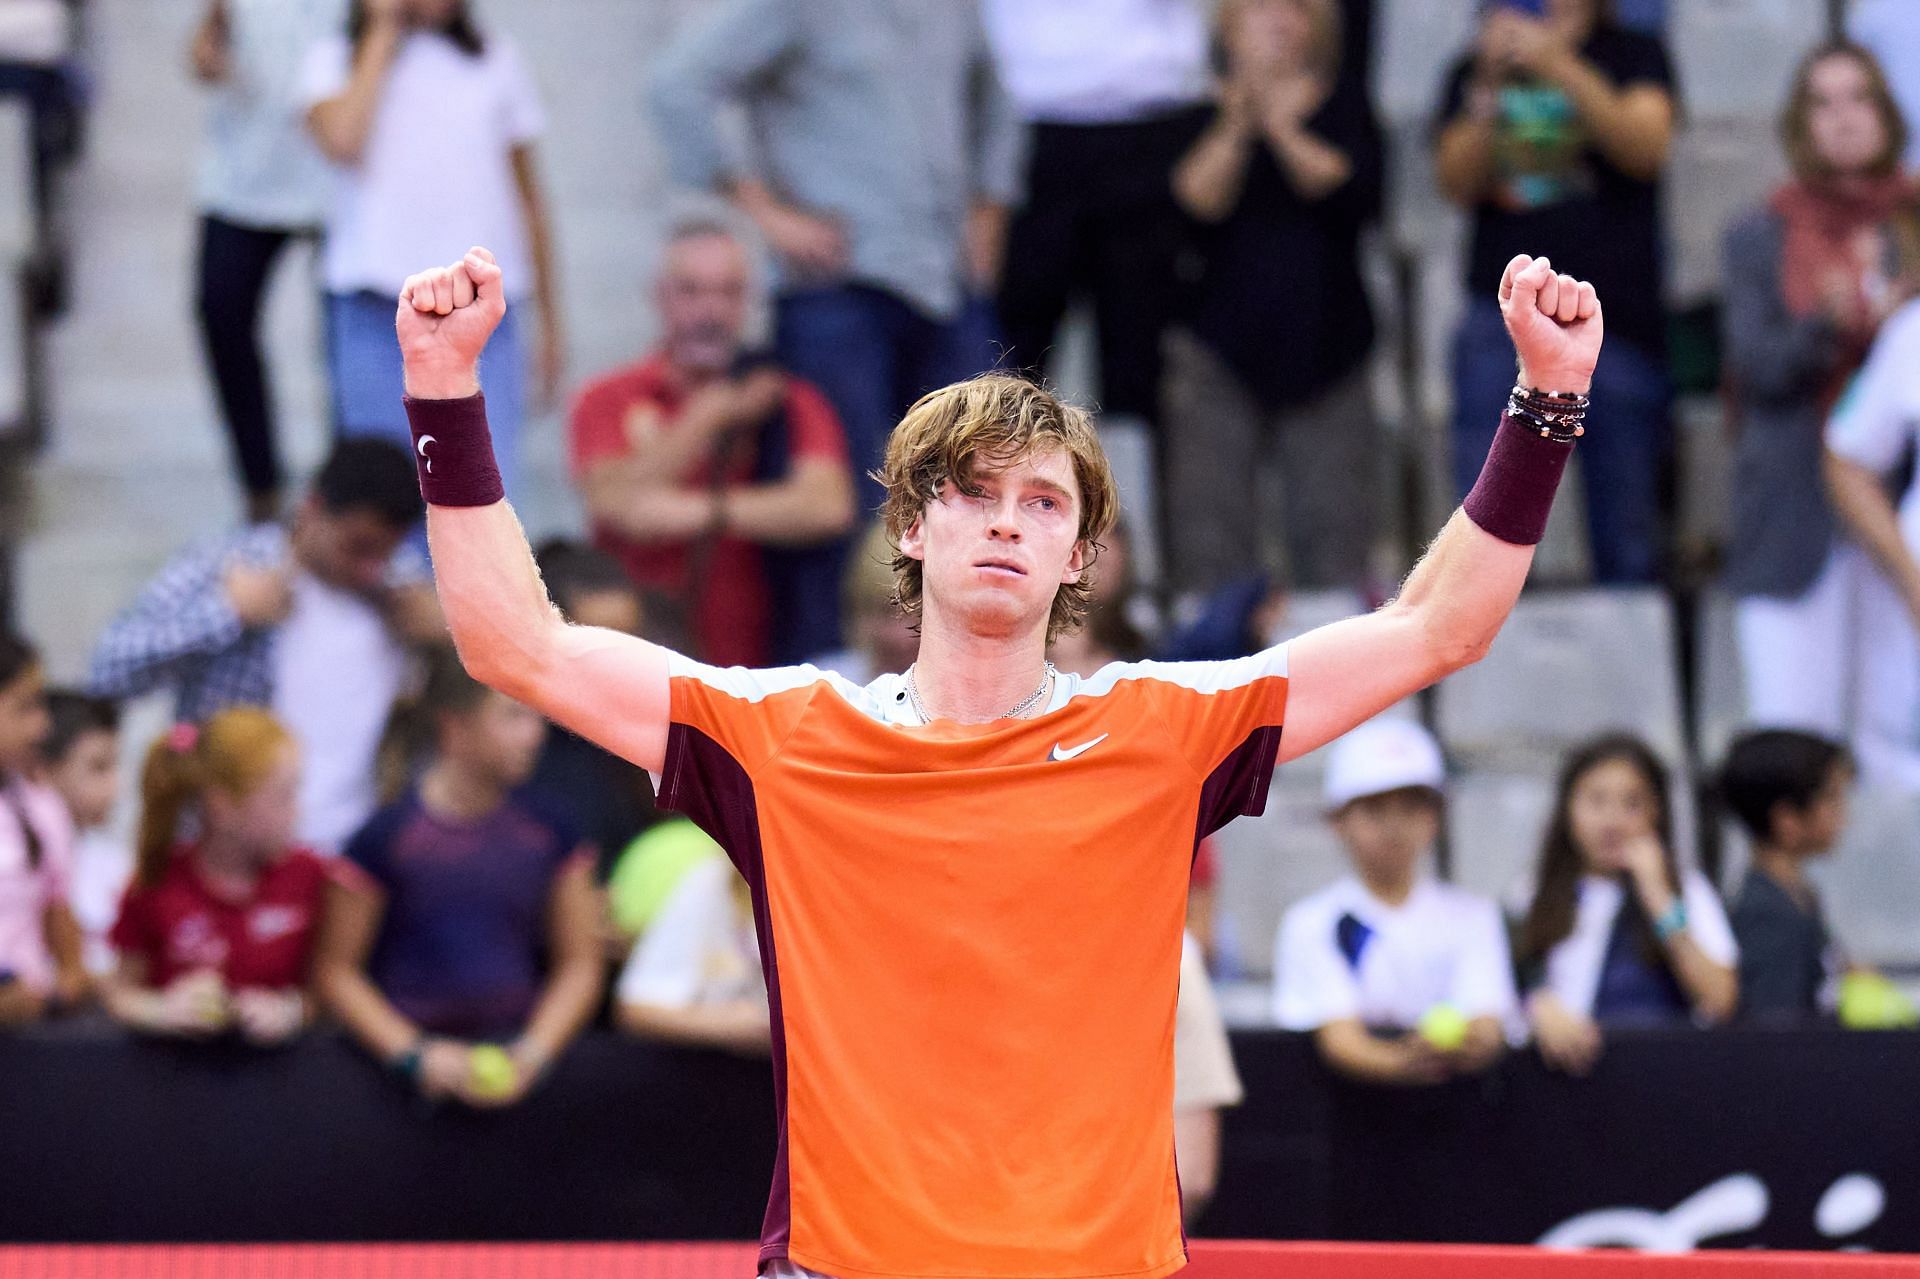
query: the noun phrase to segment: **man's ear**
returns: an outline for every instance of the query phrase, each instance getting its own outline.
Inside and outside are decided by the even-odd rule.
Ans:
[[[1083,538],[1076,541],[1072,552],[1060,579],[1063,584],[1074,584],[1079,582],[1089,567],[1091,556],[1091,549],[1089,541]]]
[[[917,516],[902,532],[898,541],[900,552],[911,559],[925,561],[924,534],[924,516]]]

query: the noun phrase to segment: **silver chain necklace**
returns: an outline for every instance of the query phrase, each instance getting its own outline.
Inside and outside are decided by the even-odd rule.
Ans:
[[[1044,663],[1042,680],[1034,692],[1008,711],[996,718],[1002,719],[1022,718],[1038,704],[1050,688],[1057,674],[1056,667],[1049,661]],[[910,665],[906,674],[906,689],[911,706],[922,724],[931,724],[934,718],[926,710],[917,686],[916,663]]]

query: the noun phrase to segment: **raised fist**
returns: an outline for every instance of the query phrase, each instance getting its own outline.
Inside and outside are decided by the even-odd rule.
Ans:
[[[460,398],[479,391],[477,366],[480,354],[506,312],[501,270],[490,251],[476,246],[459,263],[414,274],[406,281],[399,298],[396,327],[403,358],[407,393],[420,398]]]
[[[1589,392],[1602,341],[1604,317],[1593,285],[1553,271],[1548,259],[1518,255],[1508,264],[1499,287],[1499,305],[1520,362],[1520,384],[1542,391]]]

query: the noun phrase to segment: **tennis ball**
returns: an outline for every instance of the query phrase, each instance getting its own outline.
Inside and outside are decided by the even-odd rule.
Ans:
[[[1421,1018],[1418,1025],[1418,1033],[1435,1048],[1443,1052],[1456,1052],[1465,1045],[1470,1021],[1460,1009],[1448,1003],[1441,1003],[1430,1008]]]
[[[1920,1013],[1909,998],[1892,982],[1881,974],[1868,971],[1850,971],[1841,978],[1839,989],[1838,1016],[1842,1025],[1851,1029],[1887,1029],[1911,1027],[1920,1024]]]
[[[497,1045],[483,1044],[474,1047],[469,1053],[469,1078],[474,1092],[485,1097],[502,1097],[510,1094],[518,1084],[518,1070],[508,1053]]]

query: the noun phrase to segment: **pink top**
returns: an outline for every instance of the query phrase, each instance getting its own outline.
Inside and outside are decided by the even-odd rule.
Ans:
[[[74,830],[63,802],[52,789],[26,780],[12,780],[0,785],[0,977],[9,974],[42,995],[52,990],[56,964],[46,945],[43,918],[47,906],[67,900],[74,853]],[[21,820],[30,821],[40,843],[39,865],[31,865]]]

